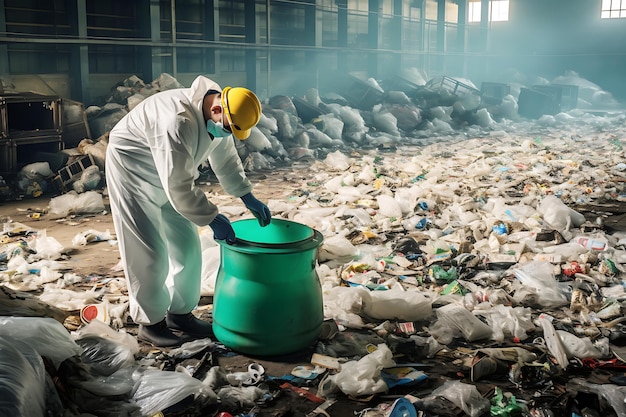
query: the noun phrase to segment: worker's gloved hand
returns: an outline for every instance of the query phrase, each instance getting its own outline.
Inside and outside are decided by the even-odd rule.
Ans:
[[[271,213],[268,207],[263,203],[254,197],[252,193],[249,193],[241,197],[241,199],[245,205],[252,213],[257,219],[261,227],[267,226],[271,220]]]
[[[212,229],[214,233],[214,238],[218,240],[225,240],[229,244],[233,244],[236,239],[234,230],[228,218],[222,214],[218,214],[215,218],[209,225]]]

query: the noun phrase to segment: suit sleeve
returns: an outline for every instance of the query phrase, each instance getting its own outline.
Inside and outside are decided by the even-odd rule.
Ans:
[[[183,117],[178,116],[170,128],[163,132],[164,137],[155,142],[161,144],[152,150],[155,164],[165,191],[170,202],[177,212],[194,223],[200,226],[208,225],[218,213],[218,208],[211,202],[207,198],[203,191],[194,184],[198,168],[194,160],[195,149],[193,144],[197,144],[198,132],[197,123]]]
[[[241,160],[237,152],[234,141],[235,139],[231,136],[215,138],[213,146],[208,158],[212,169],[216,175],[224,191],[233,196],[240,197],[252,191],[252,185],[246,176]]]

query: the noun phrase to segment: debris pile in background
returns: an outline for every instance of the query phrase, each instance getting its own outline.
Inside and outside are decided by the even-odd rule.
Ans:
[[[214,340],[206,339],[169,350],[138,350],[128,318],[125,282],[120,277],[82,277],[62,269],[67,250],[44,232],[7,220],[3,225],[0,253],[0,308],[14,309],[16,299],[52,317],[51,306],[61,310],[66,332],[57,320],[28,317],[2,319],[1,335],[29,342],[30,349],[14,349],[0,357],[0,370],[7,363],[20,365],[20,375],[4,380],[14,414],[47,415],[218,415],[304,415],[316,409],[332,415],[389,416],[403,415],[444,416],[626,416],[626,329],[623,318],[626,229],[619,216],[624,213],[624,140],[626,116],[618,111],[595,115],[576,109],[534,120],[506,118],[466,97],[460,104],[445,87],[449,81],[479,97],[468,80],[437,79],[420,100],[437,106],[416,105],[393,93],[394,102],[371,103],[370,110],[357,109],[338,96],[323,98],[310,91],[305,102],[321,110],[304,124],[296,108],[306,108],[300,100],[277,95],[264,104],[263,119],[241,153],[250,170],[272,169],[274,173],[256,184],[274,191],[267,203],[274,216],[303,223],[323,233],[316,269],[323,289],[325,319],[318,343],[296,358],[292,371],[276,375],[255,361],[234,372],[217,364],[234,353]],[[220,251],[209,230],[200,228],[204,263],[203,294],[212,294]],[[232,197],[216,194],[210,197],[233,221],[247,215]],[[76,212],[102,213],[98,198],[84,205],[56,201],[50,204]],[[91,229],[76,236],[76,245],[115,240],[106,232]],[[70,319],[89,305],[97,305],[105,322]],[[514,109],[514,96],[497,105]],[[26,378],[38,387],[25,388]]]
[[[274,95],[263,102],[263,116],[248,140],[237,144],[240,155],[248,172],[276,168],[307,158],[323,158],[327,153],[337,150],[348,152],[352,149],[388,148],[400,145],[423,145],[439,141],[441,137],[477,138],[486,135],[520,133],[534,126],[555,127],[583,122],[589,124],[597,112],[613,114],[621,106],[610,94],[572,71],[551,81],[539,77],[522,84],[518,80],[524,78],[517,74],[513,83],[484,83],[480,90],[470,80],[446,76],[430,78],[412,67],[388,79],[378,81],[372,78],[364,80],[347,73],[336,86],[337,91],[320,93],[316,88],[310,88],[301,96]],[[78,192],[105,187],[103,176],[108,133],[121,118],[145,98],[160,91],[184,87],[171,75],[164,73],[149,84],[135,76],[131,76],[112,89],[104,104],[88,106],[85,111],[92,137],[83,139],[77,147],[62,151],[69,159],[64,167],[51,171],[46,161],[35,161],[40,170],[33,172],[33,163],[23,167],[15,179],[11,179],[8,187],[0,186],[0,198],[36,197],[45,194],[65,193],[73,189]],[[86,178],[63,178],[63,172],[88,155],[100,171],[90,167]],[[73,176],[81,176],[83,169],[71,171]],[[206,165],[200,168],[203,173],[210,173],[210,168]]]

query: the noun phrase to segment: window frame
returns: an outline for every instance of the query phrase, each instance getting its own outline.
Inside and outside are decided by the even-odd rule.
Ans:
[[[605,19],[626,18],[626,0],[602,0],[601,5],[600,18]]]
[[[506,22],[510,20],[509,12],[510,10],[510,0],[489,0],[489,7],[488,22]],[[478,0],[476,1],[468,1],[468,11],[467,16],[468,23],[480,23],[482,15],[481,9],[482,7],[482,2]],[[495,19],[494,18],[494,10],[505,6],[505,13],[500,10]],[[505,14],[504,17],[500,16]]]

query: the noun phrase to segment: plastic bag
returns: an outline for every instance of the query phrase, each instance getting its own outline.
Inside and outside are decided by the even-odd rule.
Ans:
[[[329,167],[339,171],[344,171],[350,168],[350,162],[347,156],[339,151],[335,151],[328,154],[324,160],[324,163]]]
[[[9,336],[19,340],[27,342],[31,346],[43,357],[49,358],[57,367],[63,361],[73,356],[80,355],[82,350],[71,338],[69,333],[62,324],[51,318],[29,317],[0,317],[0,336]]]
[[[492,329],[492,339],[499,342],[504,341],[505,337],[513,337],[522,341],[528,338],[527,332],[535,330],[531,317],[531,308],[505,306],[501,304],[498,304],[488,310],[476,310],[475,314],[485,316],[488,324]]]
[[[344,261],[348,261],[358,256],[358,249],[346,238],[340,235],[336,235],[325,239],[318,253],[318,259],[322,262],[330,260]]]
[[[218,397],[219,396],[221,406],[228,409],[239,408],[249,408],[254,406],[257,400],[261,399],[267,392],[256,386],[237,387],[231,386],[221,387],[217,392]]]
[[[362,319],[357,313],[362,309],[362,294],[354,288],[350,287],[334,286],[323,292],[324,306],[324,314],[325,318],[333,318],[337,323],[350,328],[361,328],[365,325]]]
[[[385,194],[381,194],[376,197],[377,202],[379,207],[379,213],[383,216],[393,218],[401,218],[403,213],[399,203],[394,197]]]
[[[39,231],[35,240],[32,245],[37,255],[31,257],[31,258],[42,259],[58,259],[64,249],[62,244],[53,237],[47,236],[47,232],[44,228],[43,230]]]
[[[431,334],[441,343],[446,344],[450,343],[454,337],[461,335],[469,342],[489,338],[492,334],[491,328],[462,306],[453,304],[449,304],[437,309],[437,320],[430,330]]]
[[[382,320],[387,319],[396,319],[406,321],[420,321],[427,320],[432,314],[432,305],[430,300],[422,293],[418,291],[403,291],[399,289],[393,289],[382,291],[369,291],[361,288],[361,292],[363,299],[363,312],[369,317]]]
[[[372,117],[374,125],[379,131],[388,133],[395,136],[399,136],[399,131],[397,125],[398,125],[396,117],[388,111],[382,109],[382,105],[375,105],[372,111]]]
[[[76,180],[72,185],[73,189],[78,193],[82,193],[89,190],[97,189],[102,179],[102,176],[100,172],[100,168],[96,165],[91,165],[84,170],[81,175],[80,179]]]
[[[489,411],[490,407],[490,401],[482,396],[474,385],[467,384],[454,380],[449,380],[432,392],[431,397],[435,397],[440,396],[445,398],[453,403],[471,417],[478,417]]]
[[[573,358],[575,357],[581,359],[587,358],[602,359],[604,356],[601,351],[596,348],[589,337],[584,337],[580,338],[566,331],[558,330],[556,332],[561,340],[565,352],[568,358]]]
[[[357,361],[350,361],[342,364],[340,372],[323,379],[320,383],[320,391],[328,393],[333,391],[335,387],[342,391],[345,395],[362,396],[387,391],[388,387],[381,375],[382,369],[395,366],[392,353],[387,345],[383,343],[378,345],[376,350]]]
[[[542,215],[543,219],[553,228],[561,232],[568,230],[572,227],[578,227],[583,224],[586,220],[583,214],[577,212],[567,206],[557,197],[553,195],[547,195],[539,204],[537,208],[537,212]]]
[[[87,191],[79,195],[75,191],[72,191],[57,197],[52,198],[49,203],[49,213],[53,219],[65,217],[71,214],[94,213],[101,212],[105,210],[103,199],[101,194],[95,191]]]
[[[564,370],[567,368],[569,362],[565,350],[565,348],[561,339],[558,335],[550,319],[546,315],[542,315],[536,320],[541,326],[543,330],[544,338],[546,345],[551,355],[556,359],[559,366]]]
[[[318,117],[323,121],[323,126],[322,131],[330,137],[337,140],[341,140],[344,126],[344,122],[332,114],[323,114]]]
[[[254,126],[251,130],[251,133],[249,138],[245,141],[245,145],[250,151],[255,152],[259,152],[263,151],[267,149],[271,149],[272,146],[269,140],[258,127]]]
[[[0,416],[16,416],[43,417],[45,412],[45,368],[41,356],[31,347],[27,344],[8,336],[2,336],[0,340]]]
[[[83,232],[78,233],[72,240],[72,245],[77,246],[84,246],[88,244],[88,243],[105,241],[112,240],[113,237],[108,229],[104,232],[98,231],[94,229],[90,229]]]
[[[142,414],[147,416],[151,416],[166,408],[176,404],[191,395],[197,395],[202,393],[204,389],[201,381],[185,373],[180,372],[164,371],[152,369],[146,369],[141,375],[135,391],[131,398],[140,406]]]
[[[513,270],[514,274],[524,286],[532,288],[536,293],[538,297],[538,302],[545,307],[557,307],[565,304],[569,301],[566,296],[559,288],[552,272],[553,268],[549,262],[537,261],[533,261],[525,264],[521,267]]]
[[[126,367],[118,370],[112,374],[107,376],[94,376],[80,382],[80,386],[86,390],[96,395],[103,396],[129,396],[135,384],[135,382],[132,377],[135,371],[134,367]]]
[[[123,331],[117,331],[115,330],[105,323],[99,320],[95,319],[75,333],[75,337],[78,339],[88,336],[97,336],[108,339],[122,346],[126,350],[130,351],[130,354],[135,355],[139,353],[139,345],[136,338]]]
[[[84,349],[81,355],[82,361],[90,365],[91,369],[100,375],[106,376],[110,376],[124,366],[128,366],[134,364],[134,355],[128,348],[121,344],[115,342],[104,337],[93,335],[87,335],[76,340],[76,343]]]

